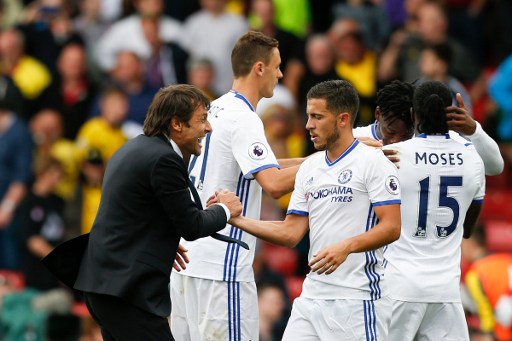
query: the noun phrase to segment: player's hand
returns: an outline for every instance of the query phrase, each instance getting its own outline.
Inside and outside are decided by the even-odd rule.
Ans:
[[[370,147],[381,148],[382,148],[383,145],[382,140],[376,140],[370,137],[358,137],[357,140]]]
[[[345,261],[349,254],[348,245],[343,241],[335,244],[330,245],[318,252],[308,264],[311,268],[312,272],[317,272],[319,275],[324,273],[327,275],[333,272]]]
[[[393,148],[387,149],[387,146],[384,146],[382,149],[383,152],[386,157],[398,168],[400,168],[399,165],[400,158],[399,157],[399,151],[396,149],[391,149]]]
[[[219,198],[218,200],[217,193],[219,192],[216,192],[216,193],[209,197],[207,201],[207,208],[208,208],[215,204],[219,203]]]
[[[219,192],[216,192],[216,196],[218,200],[219,203],[222,203],[226,205],[230,211],[231,217],[235,217],[239,216],[242,212],[242,206],[240,200],[241,199],[232,192],[225,190],[223,190]]]
[[[189,259],[187,254],[186,253],[188,250],[184,248],[180,243],[177,250],[176,255],[174,262],[173,267],[178,273],[182,270],[186,269],[186,263],[189,263]]]
[[[460,93],[456,93],[456,99],[459,106],[450,106],[445,109],[447,121],[448,129],[455,131],[463,135],[471,135],[475,133],[476,129],[476,121],[470,116],[469,112],[465,106],[462,99]]]

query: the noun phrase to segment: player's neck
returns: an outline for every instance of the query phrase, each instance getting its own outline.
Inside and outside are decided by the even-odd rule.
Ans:
[[[345,153],[350,146],[354,143],[354,138],[350,131],[350,135],[349,133],[343,135],[335,142],[330,146],[328,147],[327,152],[327,157],[329,161],[333,162],[337,159],[344,153]]]
[[[247,78],[235,79],[233,83],[232,89],[242,95],[249,101],[251,105],[255,108],[262,97],[261,97],[258,87],[254,86],[254,82],[252,82]]]

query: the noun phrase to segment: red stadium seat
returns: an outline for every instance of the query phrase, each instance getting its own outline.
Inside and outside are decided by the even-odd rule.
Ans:
[[[489,251],[494,252],[512,252],[512,220],[487,220],[484,222],[484,226],[486,233],[486,247]]]
[[[270,268],[272,270],[284,276],[290,276],[295,274],[297,270],[298,262],[298,255],[296,251],[287,247],[275,246],[271,244],[265,243],[263,252],[266,262]]]
[[[290,302],[293,302],[294,299],[300,296],[302,290],[302,286],[304,279],[304,277],[300,276],[290,276],[286,278],[286,283],[287,289],[289,294]]]
[[[481,220],[485,222],[487,220],[507,220],[512,222],[512,190],[508,189],[487,189],[482,210],[480,217]]]
[[[25,279],[24,274],[18,271],[0,269],[0,281],[3,282],[5,281],[11,288],[17,291],[20,290],[24,289],[25,285]]]

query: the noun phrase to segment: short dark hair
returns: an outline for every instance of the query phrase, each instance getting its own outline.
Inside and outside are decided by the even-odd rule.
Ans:
[[[195,86],[186,84],[179,84],[177,85],[171,85],[160,89],[154,97],[152,102],[149,107],[144,123],[143,131],[146,136],[155,136],[161,134],[169,135],[169,131],[172,118],[175,117],[182,122],[187,123],[190,119],[194,112],[199,106],[203,106],[208,110],[210,102],[204,93]]]
[[[378,106],[382,117],[386,122],[391,123],[398,119],[404,122],[407,127],[413,128],[414,123],[412,118],[411,111],[413,104],[414,86],[409,83],[397,80],[395,80],[385,86],[377,92],[376,102],[377,108]]]
[[[418,121],[417,130],[420,133],[430,134],[447,133],[448,129],[446,118],[445,108],[452,104],[452,96],[449,88],[444,83],[437,81],[426,81],[418,86],[414,92],[413,105],[416,117]]]
[[[267,65],[270,61],[272,51],[274,48],[278,48],[279,44],[277,40],[267,36],[260,32],[250,31],[240,37],[233,48],[231,55],[231,61],[233,73],[235,78],[246,76],[250,73],[252,67],[256,62],[261,61]]]
[[[336,115],[345,112],[349,113],[352,125],[356,118],[359,107],[359,97],[354,87],[350,82],[343,80],[329,80],[317,84],[310,89],[307,94],[307,99],[324,99],[326,102],[326,108],[328,110]]]

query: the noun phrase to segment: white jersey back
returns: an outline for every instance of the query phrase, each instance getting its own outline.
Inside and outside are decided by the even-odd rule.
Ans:
[[[237,92],[231,91],[212,102],[208,115],[213,131],[204,138],[202,154],[191,159],[189,167],[190,178],[200,196],[204,208],[208,198],[220,189],[228,189],[240,197],[243,207],[243,215],[255,219],[260,218],[262,188],[254,179],[253,174],[264,169],[278,166],[277,161],[266,139],[262,122],[247,99]],[[220,233],[242,240],[250,246],[248,251],[233,243],[227,243],[210,238],[203,238],[192,242],[180,241],[188,250],[190,262],[180,274],[207,279],[230,281],[253,281],[254,277],[252,267],[256,238],[233,226],[227,225]]]
[[[373,208],[377,205],[400,204],[400,192],[396,168],[384,155],[380,150],[365,145],[355,140],[350,148],[331,164],[324,153],[316,153],[303,162],[297,174],[294,191],[289,205],[288,214],[308,215],[309,221],[309,234],[310,242],[309,261],[321,249],[338,241],[364,233],[378,223]],[[383,257],[383,247],[373,251],[351,254],[337,270],[328,276],[310,272],[304,282],[301,296],[314,299],[377,299],[385,295]]]
[[[410,140],[390,145],[390,149],[398,150],[400,160],[399,177],[402,188],[402,227],[400,239],[391,244],[386,253],[388,261],[387,270],[391,298],[402,301],[431,303],[440,302],[460,302],[459,288],[460,270],[460,246],[463,234],[463,224],[467,210],[473,201],[479,202],[483,200],[485,189],[484,165],[474,148],[469,148],[446,135],[428,136],[422,134]]]

